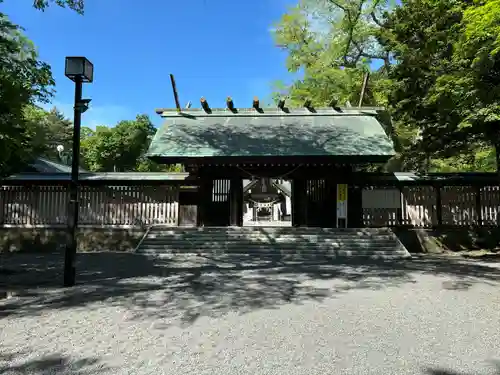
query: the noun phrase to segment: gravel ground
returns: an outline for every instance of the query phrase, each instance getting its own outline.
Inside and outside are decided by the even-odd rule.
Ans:
[[[371,264],[330,264],[320,261],[304,265],[258,262],[242,259],[175,258],[149,259],[137,254],[80,254],[78,265],[80,285],[71,289],[59,289],[55,283],[60,283],[61,255],[36,256],[18,255],[0,258],[0,289],[13,291],[14,296],[0,301],[0,374],[288,374],[399,374],[500,374],[500,265],[454,258],[417,258],[409,261]]]

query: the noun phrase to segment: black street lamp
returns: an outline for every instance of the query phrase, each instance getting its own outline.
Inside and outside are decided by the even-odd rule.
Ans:
[[[72,161],[72,154],[71,156],[70,152],[65,152],[64,146],[63,145],[59,145],[56,147],[57,153],[58,151],[59,160],[65,165],[71,165]]]
[[[65,68],[65,75],[75,83],[74,110],[73,144],[72,151],[71,175],[70,190],[70,198],[68,210],[68,225],[64,267],[64,287],[75,286],[76,271],[75,264],[77,249],[76,233],[78,226],[78,195],[79,175],[80,143],[81,115],[88,109],[88,105],[91,99],[82,99],[82,93],[83,83],[91,83],[93,80],[93,65],[86,57],[66,57]]]

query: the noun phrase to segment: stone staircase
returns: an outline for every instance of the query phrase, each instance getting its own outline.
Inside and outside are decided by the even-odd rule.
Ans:
[[[136,249],[138,253],[153,255],[189,254],[210,255],[230,255],[268,257],[282,257],[287,259],[300,258],[316,258],[320,257],[341,258],[397,259],[410,257],[409,253],[390,228],[340,229],[318,228],[274,227],[215,227],[191,228],[152,226],[148,231]]]

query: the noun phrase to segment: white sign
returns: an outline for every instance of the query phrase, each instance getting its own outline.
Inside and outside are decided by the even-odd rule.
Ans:
[[[362,194],[362,208],[379,209],[397,209],[401,208],[401,194],[400,190],[396,189],[379,189],[371,190],[363,189]]]
[[[337,218],[340,219],[347,219],[347,202],[348,196],[347,194],[348,188],[347,184],[338,184],[337,187]]]

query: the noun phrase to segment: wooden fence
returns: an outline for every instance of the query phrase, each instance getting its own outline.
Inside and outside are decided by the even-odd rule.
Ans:
[[[387,187],[372,187],[363,189],[363,222],[365,227],[396,226],[408,226],[425,228],[445,226],[498,226],[500,219],[500,186],[406,186],[401,188]]]
[[[363,224],[367,227],[396,226],[430,227],[447,226],[497,226],[500,220],[500,186],[445,186],[439,187],[414,185],[397,188],[393,187],[365,187],[362,194]],[[178,225],[178,207],[179,187],[173,186],[82,186],[80,192],[79,224],[93,226],[146,226],[155,224]],[[69,192],[67,186],[23,185],[25,186],[5,186],[0,189],[0,226],[63,226],[67,225]]]
[[[97,226],[144,226],[155,224],[177,225],[178,201],[178,187],[172,186],[84,186],[80,188],[79,203],[79,224]],[[67,186],[35,186],[4,186],[0,192],[1,199],[0,206],[0,224],[4,226],[63,226],[68,224],[68,211],[69,191]]]

